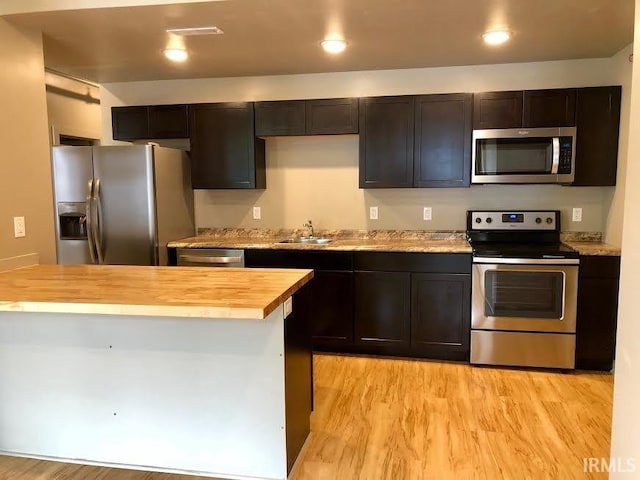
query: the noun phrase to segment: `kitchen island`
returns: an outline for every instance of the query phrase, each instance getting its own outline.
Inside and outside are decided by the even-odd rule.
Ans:
[[[304,285],[314,276],[311,270],[179,268],[173,267],[85,266],[36,266],[0,273],[0,449],[2,453],[92,464],[168,472],[190,473],[225,478],[286,478],[308,434],[311,403],[311,364],[308,322],[304,309]]]

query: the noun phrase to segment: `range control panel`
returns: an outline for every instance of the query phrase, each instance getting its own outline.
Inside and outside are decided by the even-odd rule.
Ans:
[[[558,227],[560,211],[550,211],[472,211],[468,212],[470,222],[469,229],[474,230],[523,230],[554,231]]]

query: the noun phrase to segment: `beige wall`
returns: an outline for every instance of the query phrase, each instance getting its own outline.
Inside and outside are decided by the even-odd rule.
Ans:
[[[640,112],[640,70],[636,64],[633,69],[632,91],[630,109],[630,133],[628,147],[628,157],[626,182],[624,224],[622,244],[623,248],[619,313],[617,337],[612,440],[612,449],[611,456],[625,462],[629,459],[635,460],[635,473],[612,473],[610,479],[640,479],[640,347],[640,317],[638,306],[638,293],[640,289],[640,223],[637,218],[640,207]],[[640,0],[636,0],[635,21],[635,36],[640,36]],[[640,57],[640,44],[633,50],[639,54],[636,59]]]
[[[0,124],[0,235],[0,258],[12,257],[26,254],[37,253],[43,263],[55,262],[55,252],[51,190],[51,180],[42,42],[40,35],[19,31],[5,21],[0,19]],[[25,216],[27,237],[15,239],[13,233],[13,216]]]
[[[622,269],[620,281],[620,306],[618,310],[618,332],[617,337],[615,383],[613,406],[613,424],[611,456],[622,460],[633,459],[636,467],[634,473],[619,473],[611,474],[611,479],[640,479],[640,411],[638,404],[640,397],[640,349],[638,345],[640,338],[640,316],[638,312],[638,293],[640,289],[640,224],[637,210],[640,206],[640,134],[640,71],[637,64],[633,67],[633,79],[631,97],[629,145],[627,167],[627,185],[625,196],[624,226],[622,240]],[[640,0],[636,0],[635,27],[636,39],[640,34]],[[640,48],[633,49],[640,55]]]
[[[616,189],[609,189],[604,202],[609,205],[605,223],[605,240],[609,243],[620,246],[622,241],[623,220],[624,208],[625,186],[629,130],[629,118],[631,102],[631,88],[633,63],[628,58],[633,52],[633,45],[629,45],[612,58],[612,73],[622,87],[620,130],[617,179]]]
[[[195,195],[197,227],[241,226],[246,227],[297,227],[310,216],[320,228],[464,229],[464,212],[470,208],[500,207],[529,208],[562,208],[565,230],[605,230],[614,188],[572,188],[556,186],[478,186],[465,189],[415,189],[359,190],[357,178],[358,148],[357,136],[274,138],[267,140],[267,189],[263,191],[197,191]],[[459,92],[620,84],[618,72],[614,67],[614,59],[589,59],[533,63],[319,74],[120,83],[102,85],[103,142],[111,142],[110,107],[114,105],[234,101]],[[584,222],[570,222],[571,207],[583,207]],[[380,220],[368,221],[368,206],[380,206]],[[250,219],[253,205],[263,208],[263,219],[258,221]],[[433,222],[422,221],[423,206],[433,207]]]
[[[47,108],[50,131],[58,135],[62,135],[99,140],[102,135],[101,112],[99,100],[100,88],[57,75],[50,72],[45,73]]]

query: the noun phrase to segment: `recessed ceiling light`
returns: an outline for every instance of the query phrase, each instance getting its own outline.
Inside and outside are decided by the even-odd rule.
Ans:
[[[206,27],[193,27],[183,28],[167,29],[166,32],[171,34],[183,36],[188,36],[211,35],[219,35],[224,33],[221,29],[215,26],[208,26]]]
[[[506,42],[510,39],[511,35],[510,31],[504,30],[497,30],[493,31],[488,31],[482,35],[484,42],[489,45],[498,45],[502,44]]]
[[[168,48],[164,50],[164,54],[166,58],[174,62],[185,62],[188,58],[188,53],[186,49],[176,48]]]
[[[339,39],[328,39],[321,42],[322,48],[327,52],[333,54],[337,54],[343,52],[346,48],[346,41]]]

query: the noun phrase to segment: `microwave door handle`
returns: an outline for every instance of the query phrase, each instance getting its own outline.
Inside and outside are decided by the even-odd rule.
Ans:
[[[86,207],[86,228],[88,245],[91,264],[96,264],[95,241],[94,236],[93,203],[93,179],[89,179],[87,186]]]
[[[551,174],[558,174],[559,167],[560,153],[560,141],[559,137],[554,137],[552,140],[552,163]]]

